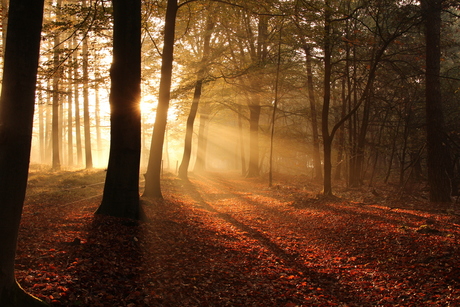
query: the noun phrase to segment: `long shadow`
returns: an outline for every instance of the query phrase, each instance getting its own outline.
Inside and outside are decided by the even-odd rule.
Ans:
[[[292,207],[299,210],[306,209],[314,209],[320,211],[328,211],[332,213],[354,215],[358,215],[364,218],[387,223],[398,226],[401,226],[401,219],[397,218],[389,218],[381,215],[368,212],[364,212],[361,210],[353,210],[352,204],[348,210],[342,206],[338,208],[320,200],[311,199],[303,200],[297,200],[293,198],[294,203]],[[407,217],[422,222],[426,220],[424,217],[408,212],[393,211],[394,214]],[[286,201],[286,199],[278,198],[268,191],[259,190],[257,194]],[[228,183],[222,177],[216,177],[212,179],[214,183],[218,182],[221,186],[226,187]],[[276,209],[266,207],[258,202],[254,202],[247,198],[244,199],[259,207],[264,207],[271,211]],[[414,227],[417,225],[404,222],[404,226]],[[366,210],[368,210],[365,206],[360,206]],[[344,198],[344,200],[338,199],[338,201],[346,201]],[[278,212],[282,215],[282,211]],[[385,210],[384,208],[379,210]]]
[[[416,226],[423,222],[428,222],[426,217],[408,212],[391,212],[392,216],[379,215],[380,211],[373,208],[362,208],[344,204],[322,203],[303,204],[301,208],[292,208],[292,210],[286,210],[286,204],[279,208],[256,201],[259,195],[271,196],[270,191],[261,191],[251,194],[239,193],[235,194],[235,198],[239,198],[252,207],[251,209],[264,215],[264,211],[277,217],[278,223],[290,222],[292,225],[292,217],[297,222],[304,223],[310,221],[318,224],[320,228],[314,235],[320,235],[322,249],[339,250],[342,254],[357,256],[357,260],[353,260],[352,264],[367,270],[371,269],[381,278],[388,276],[394,281],[414,277],[417,282],[417,287],[423,288],[425,281],[433,275],[444,276],[440,277],[447,284],[457,284],[456,278],[454,282],[449,268],[457,268],[452,259],[449,266],[440,273],[435,269],[421,270],[414,275],[408,268],[414,266],[423,268],[427,263],[442,261],[441,255],[446,255],[446,260],[455,256],[456,246],[441,248],[444,252],[434,256],[430,248],[419,247],[421,237],[426,235],[415,233],[415,229],[407,230],[405,226]],[[353,225],[350,229],[346,226],[340,229],[336,228],[331,221],[325,221],[330,226],[319,225],[320,221],[314,217],[310,220],[306,215],[302,216],[293,212],[311,209],[315,211],[323,211],[339,217],[346,215],[347,221]],[[349,298],[346,302],[359,306],[373,305],[370,298],[364,298],[360,302],[351,295],[361,296],[363,289],[354,286],[338,289],[338,293]],[[221,195],[226,195],[226,191],[234,191],[236,186],[224,178],[206,179],[213,182],[213,189],[223,191]],[[363,279],[357,279],[351,271],[348,277],[352,282],[356,281],[358,286],[361,282],[374,283],[370,279],[370,275],[363,275]],[[401,226],[399,230],[395,232],[391,231],[398,228],[377,227],[371,230],[366,228],[366,224],[372,226],[378,223]],[[321,285],[321,275],[307,267],[307,274],[312,274],[317,282]],[[391,284],[387,284],[387,291],[393,291],[396,296],[402,295],[399,290],[391,290]],[[328,293],[336,291],[337,286],[333,285],[328,288]],[[290,265],[302,269],[305,265],[294,263]],[[313,228],[300,226],[308,233]],[[372,232],[368,238],[366,232]],[[246,219],[243,212],[242,219]],[[362,226],[358,221],[363,221]],[[352,241],[351,236],[356,236]],[[341,221],[339,225],[345,225]],[[407,287],[413,287],[413,283]],[[294,232],[298,228],[293,228]]]
[[[392,212],[393,218],[375,213],[369,212],[368,208],[355,210],[350,204],[348,209],[345,204],[339,207],[329,203],[323,202],[315,202],[314,200],[310,203],[305,202],[300,207],[291,206],[296,210],[305,210],[312,209],[316,211],[328,212],[332,215],[339,216],[344,216],[348,218],[350,223],[355,224],[359,221],[369,221],[359,226],[365,227],[367,225],[378,225],[378,223],[393,225],[395,230],[399,228],[400,232],[390,235],[386,232],[381,232],[375,229],[377,236],[372,238],[379,240],[367,243],[371,244],[374,251],[380,250],[382,256],[388,252],[385,241],[390,240],[395,240],[409,244],[416,244],[417,235],[413,236],[415,228],[418,228],[420,222],[426,222],[426,218],[422,216],[405,212]],[[356,254],[356,250],[357,244],[344,244],[344,240],[349,241],[351,236],[355,235],[363,235],[363,232],[356,233],[356,227],[350,227],[350,233],[346,227],[339,232],[334,231],[334,225],[330,227],[321,227],[321,243],[328,245],[333,246],[341,250],[347,250],[351,253]],[[288,224],[294,220],[300,225],[308,224],[308,217],[298,218],[300,217],[290,213],[262,203],[255,201],[249,197],[241,195],[245,202],[260,210],[276,215],[278,219]],[[218,177],[213,183],[221,185],[221,189],[226,189],[228,182],[224,179]],[[271,196],[271,193],[261,190],[256,193],[259,195]],[[361,246],[365,246],[366,240],[361,239],[357,249],[362,250]],[[358,251],[358,256],[366,256],[362,254]],[[444,235],[443,232],[438,232],[438,235]],[[393,250],[392,253],[396,253],[399,251]],[[413,227],[412,231],[407,227]],[[306,230],[308,232],[308,225]]]
[[[77,291],[73,293],[73,304],[84,306],[98,306],[102,303],[117,305],[117,300],[126,299],[127,303],[136,303],[135,297],[131,302],[129,298],[137,290],[135,286],[140,275],[141,259],[141,251],[137,241],[139,234],[139,226],[136,221],[119,219],[106,216],[95,215],[91,224],[86,227],[87,237],[77,238],[71,243],[74,247],[73,258],[69,263],[68,271],[78,285]]]
[[[198,205],[207,210],[214,213],[219,217],[247,234],[247,236],[257,241],[261,245],[267,249],[277,257],[283,261],[286,266],[294,269],[308,277],[311,283],[317,287],[323,289],[326,295],[333,299],[342,298],[346,298],[346,301],[339,301],[342,303],[357,304],[355,305],[366,306],[362,299],[357,299],[348,286],[340,284],[334,275],[325,273],[321,273],[306,266],[298,259],[299,255],[288,252],[273,242],[266,236],[257,230],[239,221],[229,214],[220,212],[203,199],[201,194],[192,182],[184,180],[182,183],[186,190]],[[367,304],[372,304],[372,302],[367,302]]]

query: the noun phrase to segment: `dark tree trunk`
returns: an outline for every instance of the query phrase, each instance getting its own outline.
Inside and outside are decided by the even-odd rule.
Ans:
[[[74,92],[75,114],[75,126],[76,142],[77,162],[77,166],[81,167],[83,158],[82,155],[82,151],[81,128],[80,106],[79,97],[79,83],[80,85],[79,77],[78,56],[76,55],[77,51],[73,53],[72,57],[74,64]],[[73,47],[77,49],[77,42],[75,37],[73,40]]]
[[[318,131],[317,115],[316,106],[316,101],[314,93],[313,78],[311,58],[311,51],[309,46],[304,46],[305,53],[306,57],[307,81],[308,92],[310,105],[311,119],[312,128],[313,144],[313,156],[315,175],[315,179],[319,181],[323,179],[321,160],[320,151],[320,145]]]
[[[45,126],[45,111],[46,105],[43,100],[42,95],[42,93],[38,92],[38,115],[39,121],[38,119],[39,131],[39,145],[40,159],[40,163],[44,163],[46,155],[45,152],[45,135],[46,131]]]
[[[259,123],[261,111],[260,98],[259,92],[262,92],[262,88],[260,78],[262,75],[261,73],[250,76],[250,80],[252,92],[248,101],[248,106],[250,115],[249,120],[250,139],[249,140],[249,162],[247,176],[248,178],[260,176],[260,165],[262,165],[259,160]],[[268,46],[267,42],[268,38],[268,23],[269,17],[266,15],[260,15],[258,24],[257,47],[252,49],[257,51],[251,55],[253,63],[257,65],[258,67],[263,68],[268,54]]]
[[[344,158],[345,144],[345,134],[344,127],[343,124],[339,130],[337,145],[338,149],[337,154],[337,165],[334,178],[336,180],[340,180],[342,177],[342,171]],[[342,82],[342,88],[341,92],[342,98],[342,102],[341,117],[343,118],[346,114],[347,101],[346,94],[346,82],[345,78]]]
[[[278,98],[280,78],[281,54],[281,49],[282,29],[282,25],[279,31],[277,63],[274,93],[274,99],[273,110],[271,118],[270,144],[269,159],[269,180],[268,184],[271,188],[273,184],[273,158],[274,138],[276,118],[276,113],[277,113],[279,97]]]
[[[100,165],[102,161],[102,154],[103,150],[101,140],[101,130],[100,109],[99,88],[98,80],[97,82],[96,80],[95,87],[95,115],[94,113],[95,119],[96,138],[97,154],[97,160],[99,164]],[[96,79],[100,78],[99,76],[98,78],[98,73],[96,73]]]
[[[68,100],[67,99],[68,104],[67,115],[67,123],[68,128],[67,135],[67,148],[68,162],[68,166],[71,167],[73,166],[73,145],[74,147],[73,140],[73,114],[72,110],[73,104],[73,97],[72,86],[70,82],[69,82],[67,86]],[[70,67],[68,71],[68,79],[71,80],[72,78],[72,68]]]
[[[355,171],[356,177],[354,177],[354,182],[349,182],[353,186],[361,186],[363,183],[363,173],[365,157],[365,152],[366,138],[368,131],[370,117],[371,99],[370,97],[365,97],[363,105],[363,113],[359,133],[358,132],[357,145]]]
[[[60,119],[59,112],[60,97],[59,90],[60,81],[61,77],[62,70],[60,67],[60,40],[59,33],[55,33],[54,41],[53,62],[54,69],[53,82],[52,107],[52,169],[56,171],[60,170],[61,166],[60,155],[60,145],[61,141],[59,135],[60,126],[59,119]],[[60,18],[61,2],[62,1],[58,0],[56,6],[56,14],[58,20]]]
[[[1,15],[2,21],[1,25],[2,27],[2,46],[5,46],[7,29],[8,17],[8,10],[9,0],[1,0],[0,2],[2,11]],[[4,57],[4,49],[2,49],[2,52],[1,56]]]
[[[175,23],[178,7],[177,0],[168,0],[165,22],[164,39],[164,44],[162,58],[161,76],[159,94],[159,99],[152,138],[149,161],[145,178],[145,189],[143,195],[145,197],[158,198],[162,198],[160,179],[161,175],[162,156],[165,133],[167,121],[167,116],[169,105],[172,74],[173,57],[175,34]]]
[[[114,25],[113,48],[113,61],[111,69],[111,91],[110,95],[111,113],[111,142],[108,167],[102,202],[96,213],[120,217],[136,219],[142,218],[139,203],[139,176],[141,141],[140,89],[141,75],[141,0],[113,0]]]
[[[441,52],[440,47],[441,13],[441,0],[424,0],[422,3],[422,8],[425,18],[426,56],[426,115],[427,137],[427,157],[428,179],[430,187],[430,201],[435,202],[451,202],[451,183],[448,175],[452,168],[450,161],[445,132],[441,96],[440,71]]]
[[[188,177],[188,171],[191,155],[192,145],[193,127],[198,108],[199,102],[201,96],[202,86],[203,81],[200,78],[195,85],[195,90],[192,104],[189,115],[187,120],[186,129],[186,133],[184,147],[184,151],[182,161],[180,165],[178,174],[180,178],[187,179]]]
[[[243,126],[242,119],[243,119],[243,115],[241,113],[241,106],[242,105],[238,104],[238,124],[240,151],[241,171],[241,175],[245,175],[247,171],[246,168],[246,162],[244,146]]]
[[[88,60],[88,40],[86,36],[83,40],[82,49],[82,59],[83,81],[83,111],[84,125],[85,147],[85,165],[86,169],[92,169],[93,167],[92,151],[91,144],[91,128],[89,110],[89,91]],[[83,1],[83,6],[86,7],[86,1]],[[128,14],[128,12],[125,13]]]
[[[198,135],[197,150],[197,154],[194,168],[194,172],[202,172],[206,170],[207,143],[207,127],[209,119],[209,108],[206,103],[201,105],[199,128]]]
[[[30,155],[33,121],[36,82],[43,11],[43,0],[19,0],[10,2],[8,29],[5,57],[2,89],[0,101],[0,242],[1,249],[0,256],[0,307],[46,306],[46,304],[28,294],[17,284],[14,274],[14,264],[19,227],[26,190]]]
[[[205,76],[205,68],[210,51],[210,43],[211,35],[214,25],[211,16],[208,16],[207,21],[206,30],[204,36],[203,51],[203,55],[201,61],[201,66],[197,74],[197,80],[195,86],[195,90],[192,104],[190,112],[187,120],[185,141],[183,158],[181,164],[179,168],[179,177],[186,179],[188,176],[188,170],[191,156],[192,146],[193,127],[197,112],[201,96],[202,90],[203,80]]]
[[[249,106],[250,117],[249,121],[250,137],[249,160],[249,163],[247,175],[248,178],[255,177],[259,176],[259,146],[258,139],[259,121],[261,109],[260,104],[257,97],[253,97],[256,101],[251,102]]]
[[[331,56],[331,45],[330,41],[331,37],[330,30],[331,32],[331,15],[328,1],[326,1],[325,23],[324,30],[324,81],[323,106],[321,118],[322,122],[323,146],[324,162],[323,195],[329,196],[333,194],[332,191],[332,137],[329,131],[329,113],[331,94],[331,75],[332,71]]]

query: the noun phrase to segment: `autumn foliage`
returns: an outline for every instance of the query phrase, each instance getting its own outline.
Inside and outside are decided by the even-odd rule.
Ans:
[[[336,198],[317,197],[320,188],[303,177],[293,177],[276,180],[276,185],[268,189],[265,179],[244,179],[233,175],[212,174],[208,177],[190,176],[190,183],[167,174],[163,179],[164,201],[142,203],[149,220],[140,222],[93,215],[100,202],[104,172],[94,171],[54,173],[32,172],[29,182],[29,192],[21,227],[16,269],[19,281],[26,290],[55,306],[441,306],[460,304],[459,252],[460,224],[457,207],[433,208],[419,195],[398,194],[390,187],[373,190],[356,190],[338,189]]]

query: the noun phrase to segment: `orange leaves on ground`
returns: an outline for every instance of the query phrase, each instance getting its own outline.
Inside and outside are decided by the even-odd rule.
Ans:
[[[71,196],[72,204],[64,205],[67,199],[53,194],[48,203],[45,193],[40,195],[40,204],[29,203],[25,209],[17,260],[18,279],[24,288],[55,306],[355,306],[443,306],[460,304],[460,255],[459,250],[460,220],[456,214],[414,209],[392,202],[390,207],[384,202],[372,203],[373,196],[365,191],[340,191],[341,198],[325,199],[311,196],[317,193],[304,187],[314,185],[294,177],[270,190],[263,181],[214,175],[212,179],[193,176],[189,184],[170,177],[165,179],[165,200],[146,204],[144,208],[150,221],[137,223],[92,214],[99,204],[99,199],[75,203],[76,194]]]

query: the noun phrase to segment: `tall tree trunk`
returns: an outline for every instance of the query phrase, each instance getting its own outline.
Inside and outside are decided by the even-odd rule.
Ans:
[[[178,174],[180,178],[187,179],[188,177],[188,169],[190,161],[191,155],[192,145],[193,127],[198,108],[199,102],[201,96],[202,86],[203,81],[201,77],[200,79],[196,81],[194,95],[192,104],[189,115],[187,119],[186,128],[186,133],[184,145],[184,151],[182,161],[179,168]]]
[[[67,135],[68,133],[67,140],[67,145],[68,165],[69,167],[73,167],[74,162],[73,159],[73,89],[72,87],[73,85],[71,81],[73,77],[73,72],[71,66],[68,70],[68,79],[69,81],[67,85],[68,102],[67,117],[67,123],[68,121],[67,128]]]
[[[238,104],[238,121],[239,141],[240,151],[241,171],[241,175],[245,175],[247,171],[246,168],[246,162],[244,146],[243,124],[243,120],[242,122],[243,117],[241,113],[241,109],[242,109],[240,104]]]
[[[441,15],[441,0],[422,0],[422,8],[425,18],[426,58],[426,107],[427,153],[428,180],[430,187],[430,202],[451,202],[451,182],[448,174],[452,171],[452,167],[449,155],[444,125],[444,121],[441,96],[440,71],[441,52],[440,47]]]
[[[206,103],[201,105],[200,118],[198,133],[197,152],[196,159],[194,168],[194,172],[202,172],[206,170],[207,142],[207,127],[209,119],[209,107]]]
[[[139,175],[141,144],[141,115],[140,111],[141,79],[141,0],[113,0],[114,31],[113,36],[113,60],[111,70],[111,90],[110,94],[111,114],[111,139],[109,161],[102,202],[96,213],[120,217],[136,219],[142,218],[139,202]]]
[[[377,172],[377,166],[379,162],[380,156],[380,152],[379,147],[381,147],[381,142],[383,135],[385,127],[390,111],[388,108],[385,113],[385,115],[378,132],[378,138],[376,144],[377,145],[374,145],[375,156],[371,175],[369,179],[369,187],[372,187],[375,176]]]
[[[355,171],[356,177],[354,177],[354,183],[351,183],[352,186],[359,186],[363,184],[363,173],[365,156],[365,152],[366,138],[368,131],[370,116],[371,101],[371,97],[366,97],[363,104],[363,113],[359,133],[358,132],[356,159]]]
[[[342,171],[344,163],[343,164],[344,159],[345,143],[345,135],[344,126],[343,124],[340,128],[338,134],[339,132],[337,143],[338,150],[337,153],[337,164],[334,179],[339,181],[342,177]],[[341,94],[342,96],[342,102],[341,117],[343,118],[346,114],[347,103],[346,86],[346,79],[343,79],[342,84]]]
[[[45,146],[46,142],[45,143],[46,137],[46,131],[45,114],[46,105],[43,100],[43,96],[41,92],[39,92],[38,95],[38,106],[39,128],[39,145],[40,159],[40,163],[45,163],[46,155],[46,150]]]
[[[260,94],[262,91],[262,87],[258,78],[260,78],[261,74],[250,76],[251,87],[253,92],[248,101],[248,106],[250,115],[249,120],[250,139],[249,142],[249,163],[247,175],[248,178],[259,176],[260,172],[259,155],[260,157],[259,148],[259,122],[261,113]],[[253,63],[260,67],[264,66],[268,52],[267,37],[268,39],[268,21],[269,17],[266,15],[259,15],[258,29],[257,44],[256,53],[251,55]]]
[[[60,170],[61,166],[60,155],[60,148],[59,127],[59,106],[60,102],[59,87],[62,69],[60,67],[60,36],[58,32],[56,32],[54,38],[53,69],[54,67],[53,83],[52,114],[52,154],[52,169],[55,171]],[[60,16],[61,4],[61,0],[57,0],[56,9],[56,17],[59,21]]]
[[[388,168],[387,172],[385,176],[384,182],[385,184],[389,182],[388,181],[390,177],[393,164],[394,156],[396,155],[397,145],[397,140],[398,138],[401,121],[399,118],[394,134],[392,137],[392,147],[390,155],[388,164]]]
[[[174,52],[175,29],[175,25],[178,6],[177,0],[168,0],[165,20],[164,43],[162,58],[161,76],[159,94],[158,104],[151,145],[149,161],[147,171],[145,175],[145,189],[143,195],[145,197],[162,198],[160,179],[161,175],[162,154],[167,120],[167,115],[169,107],[172,72],[172,68]]]
[[[403,122],[404,123],[402,139],[403,143],[402,145],[401,152],[399,160],[400,161],[399,184],[402,188],[403,184],[404,186],[405,178],[406,162],[407,150],[410,133],[411,132],[410,127],[412,119],[413,112],[412,110],[412,106],[406,101],[404,105]]]
[[[206,27],[204,35],[203,50],[203,54],[200,65],[200,68],[197,74],[197,78],[191,109],[187,120],[185,141],[184,146],[184,152],[181,164],[179,168],[179,177],[186,179],[188,176],[188,170],[190,162],[192,147],[193,126],[195,120],[202,91],[202,87],[205,76],[205,71],[210,51],[210,42],[212,31],[214,27],[214,23],[211,16],[210,17],[211,12],[209,10],[208,13]]]
[[[77,53],[77,42],[75,37],[73,40],[73,44],[75,51],[72,56],[73,63],[74,67],[73,66],[74,80],[74,92],[75,114],[75,128],[76,148],[77,166],[81,166],[83,162],[82,149],[81,126],[80,102],[79,87],[80,83],[78,58]]]
[[[46,121],[45,125],[46,129],[45,136],[45,160],[46,164],[52,164],[52,96],[52,92],[50,82],[51,84],[50,80],[48,80],[47,87],[46,91],[47,95],[45,102],[45,109]]]
[[[279,97],[278,97],[280,78],[281,56],[281,44],[283,25],[281,25],[279,32],[278,50],[277,61],[277,65],[275,78],[274,101],[273,110],[271,118],[270,144],[269,157],[269,184],[268,182],[269,187],[272,187],[273,181],[273,157],[274,137],[276,117],[276,113],[278,108],[278,103]]]
[[[8,8],[9,0],[1,0],[1,6],[2,12],[1,10],[2,26],[2,53],[1,55],[3,59],[4,57],[4,55],[5,49],[4,49],[6,41],[6,37],[8,20]]]
[[[349,123],[349,133],[348,139],[349,149],[348,170],[347,185],[350,186],[354,185],[354,181],[358,176],[356,173],[357,148],[358,122],[358,116],[356,113],[351,116]],[[348,105],[348,113],[358,104],[358,92],[357,61],[358,63],[357,55],[356,46],[351,47],[353,51],[352,60],[352,68],[353,72],[351,78],[350,77],[348,72],[347,77],[347,83],[348,93],[349,93],[353,93],[353,97],[349,94]],[[348,53],[348,47],[347,50]],[[348,60],[348,54],[347,57]]]
[[[321,118],[322,120],[322,125],[324,164],[323,194],[327,196],[332,195],[332,159],[331,155],[332,149],[332,137],[329,131],[329,112],[331,96],[331,75],[332,71],[331,56],[331,30],[331,14],[328,0],[326,0],[324,34],[324,79],[323,106]]]
[[[322,169],[320,151],[320,145],[318,131],[317,115],[316,106],[316,101],[314,93],[313,76],[312,70],[311,55],[311,48],[305,44],[304,49],[306,58],[307,80],[308,91],[310,104],[311,120],[312,127],[313,145],[313,155],[315,175],[315,179],[319,181],[323,180]]]
[[[64,119],[64,112],[65,108],[64,107],[63,96],[60,91],[65,92],[65,83],[62,82],[62,78],[64,78],[64,71],[62,68],[61,73],[61,82],[59,96],[59,121],[58,119],[59,126],[58,130],[59,146],[59,151],[61,159],[61,163],[65,164],[66,158],[65,154],[66,152],[64,149],[64,136],[63,138],[66,122]]]
[[[84,118],[84,125],[85,147],[85,161],[86,169],[92,169],[93,167],[92,155],[91,140],[91,127],[89,111],[89,88],[88,65],[88,40],[86,36],[83,40],[82,49],[82,59],[83,81],[83,90],[84,108],[83,112]],[[86,0],[83,0],[83,7],[87,6]]]
[[[249,123],[250,136],[249,157],[249,162],[248,171],[246,175],[248,178],[255,177],[259,176],[259,142],[258,138],[259,123],[261,108],[258,94],[256,94],[255,97],[252,97],[248,107],[249,107],[250,116]]]
[[[97,157],[97,161],[101,166],[103,149],[102,147],[101,128],[100,121],[101,123],[100,116],[100,106],[99,89],[99,85],[98,81],[96,81],[95,86],[95,125],[96,133]],[[96,79],[98,79],[97,76]]]
[[[128,218],[137,219],[142,218],[139,203],[139,173],[141,149],[141,115],[140,108],[141,86],[141,0],[113,0],[113,9],[114,26],[113,33],[113,60],[110,72],[111,79],[110,100],[111,113],[110,117],[111,123],[110,152],[102,202],[96,213]]]
[[[5,55],[3,79],[0,101],[0,158],[0,242],[1,249],[0,256],[0,306],[9,307],[24,307],[47,306],[46,304],[25,292],[16,282],[14,272],[14,263],[20,222],[26,190],[30,157],[36,82],[43,11],[43,0],[17,0],[11,2],[9,12],[8,31]]]

